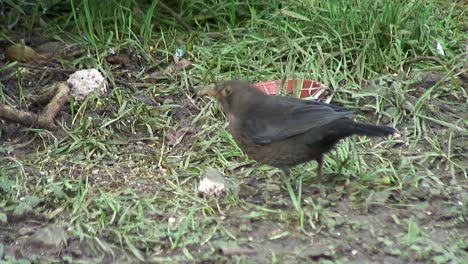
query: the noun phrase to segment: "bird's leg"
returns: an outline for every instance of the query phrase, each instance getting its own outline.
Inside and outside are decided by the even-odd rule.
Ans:
[[[322,177],[323,167],[323,155],[319,156],[321,157],[316,158],[317,163],[318,161],[317,174],[320,179]]]

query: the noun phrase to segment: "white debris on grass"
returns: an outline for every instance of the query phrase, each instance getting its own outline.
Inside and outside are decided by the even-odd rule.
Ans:
[[[445,56],[445,53],[441,43],[437,41],[435,45],[437,53],[442,56]]]
[[[79,100],[83,100],[91,93],[97,89],[100,95],[104,95],[107,94],[108,85],[107,82],[100,72],[96,69],[86,69],[84,70],[80,70],[72,74],[67,81],[71,88],[71,94],[75,99]]]

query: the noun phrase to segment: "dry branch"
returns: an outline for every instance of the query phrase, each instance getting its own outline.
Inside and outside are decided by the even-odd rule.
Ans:
[[[54,87],[43,94],[38,96],[33,99],[33,103],[43,104],[48,103],[42,113],[38,114],[17,109],[4,104],[0,104],[0,118],[19,123],[23,125],[47,129],[50,130],[55,130],[56,126],[54,123],[54,119],[60,110],[69,99],[70,89],[66,83],[59,83]]]

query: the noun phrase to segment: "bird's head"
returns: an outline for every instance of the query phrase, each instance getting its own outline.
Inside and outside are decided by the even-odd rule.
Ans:
[[[201,88],[198,92],[199,95],[205,95],[209,96],[214,97],[219,101],[222,106],[225,113],[238,114],[248,110],[266,95],[248,83],[248,82],[236,80],[230,80],[232,81],[227,81],[215,87],[209,87]]]

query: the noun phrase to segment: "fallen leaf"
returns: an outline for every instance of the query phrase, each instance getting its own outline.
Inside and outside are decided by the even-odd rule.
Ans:
[[[162,74],[165,74],[163,75],[179,72],[186,69],[190,69],[192,66],[193,65],[191,61],[187,60],[180,60],[180,61],[175,63],[164,70]]]
[[[10,61],[30,62],[39,60],[44,58],[45,57],[35,52],[36,51],[28,46],[21,44],[14,44],[10,46],[5,50],[5,58]]]
[[[110,64],[117,65],[129,65],[130,63],[130,59],[127,57],[129,56],[117,55],[109,55],[105,57],[106,62]]]

